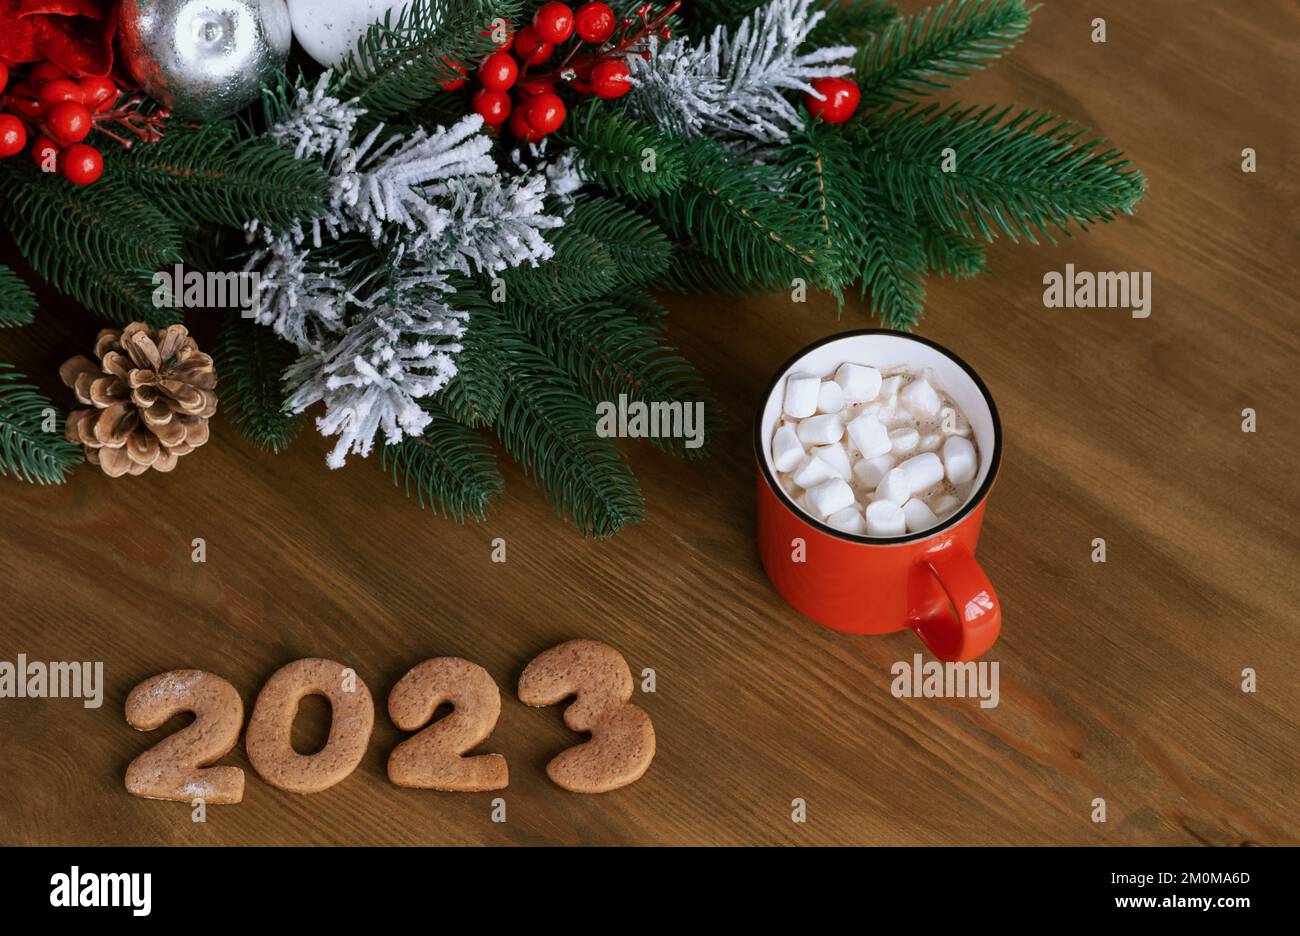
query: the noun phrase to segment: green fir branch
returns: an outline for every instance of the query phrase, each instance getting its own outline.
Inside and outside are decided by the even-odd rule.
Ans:
[[[221,407],[243,435],[261,449],[275,453],[285,450],[303,426],[303,416],[284,411],[286,394],[280,377],[297,356],[293,346],[277,337],[270,329],[243,318],[238,311],[227,314],[213,354],[221,386]]]
[[[288,226],[297,220],[318,216],[323,212],[329,183],[324,170],[315,162],[295,159],[293,153],[266,137],[243,138],[231,120],[196,126],[174,123],[162,142],[116,150],[109,158],[107,171],[115,182],[127,183],[182,223],[210,222],[240,229],[252,218],[275,227]]]
[[[783,153],[787,174],[787,193],[794,201],[798,211],[815,219],[824,263],[830,271],[830,286],[837,294],[862,274],[861,263],[867,248],[867,229],[874,220],[873,192],[854,145],[837,127],[811,120],[805,123],[804,129],[794,134]]]
[[[923,242],[929,269],[933,271],[957,280],[969,278],[988,272],[985,243],[966,238],[931,223],[926,223],[923,227]]]
[[[807,47],[818,48],[827,46],[860,45],[894,21],[899,15],[897,8],[886,0],[822,0],[818,7],[827,14],[810,32],[806,41]]]
[[[181,259],[180,238],[176,225],[145,197],[128,186],[114,183],[111,177],[84,188],[48,176],[31,166],[11,163],[0,168],[0,213],[22,256],[46,282],[101,315],[121,325],[137,319],[158,326],[181,320],[177,310],[154,305],[153,272],[170,269]]]
[[[852,61],[864,107],[877,107],[942,90],[1011,51],[1029,27],[1033,8],[1021,0],[948,0],[918,14],[895,19],[882,30],[866,39]]]
[[[47,431],[45,425],[51,413],[56,411],[54,405],[9,364],[0,361],[0,476],[11,475],[29,483],[58,484],[63,482],[68,471],[84,460],[82,450],[65,439],[62,433],[63,420],[59,420],[52,431]]]
[[[371,25],[344,67],[340,99],[359,98],[372,120],[410,111],[443,90],[442,84],[460,76],[455,64],[470,70],[495,48],[490,35],[492,19],[499,17],[518,24],[523,5],[515,0],[414,0],[394,18],[390,11],[383,20]]]
[[[503,484],[491,447],[478,433],[442,412],[428,408],[432,421],[421,436],[407,438],[395,445],[386,445],[381,450],[381,464],[408,499],[414,495],[421,507],[463,522],[468,517],[483,521],[490,501],[501,493]]]
[[[648,404],[704,404],[704,438],[706,445],[720,425],[720,413],[697,370],[671,347],[663,344],[657,329],[612,301],[601,301],[572,308],[508,306],[512,318],[561,370],[574,379],[593,403],[609,402],[617,405],[620,396]],[[688,448],[683,437],[662,437],[650,439],[657,447],[689,457],[707,455],[706,447]]]
[[[932,104],[923,108],[911,106],[873,117],[859,127],[863,161],[896,209],[913,216],[921,212],[939,225],[963,236],[991,239],[996,232],[1035,243],[1039,235],[1054,243],[1053,229],[1069,237],[1072,223],[1086,230],[1090,224],[1133,212],[1145,189],[1145,179],[1122,154],[1084,128],[1049,113],[1027,110],[1012,115],[1012,108],[945,106]],[[955,155],[950,165],[943,152],[949,148]]]
[[[920,319],[924,310],[925,280],[927,260],[922,232],[915,223],[883,205],[877,205],[862,233],[863,250],[860,262],[860,277],[863,295],[869,295],[874,311],[888,327],[903,330],[911,329]]]
[[[629,523],[639,522],[644,516],[644,500],[633,473],[613,442],[595,434],[596,413],[592,404],[567,375],[557,367],[517,329],[503,345],[507,391],[495,429],[505,449],[546,492],[556,510],[586,536],[608,537]]]
[[[757,9],[765,5],[768,0],[691,0],[688,11],[687,24],[690,35],[697,38],[709,35],[719,26],[734,26]]]
[[[592,102],[570,116],[557,135],[563,144],[578,147],[584,176],[613,192],[644,200],[676,189],[682,184],[685,164],[683,143],[664,131],[635,121],[620,111],[598,102]]]
[[[507,395],[505,356],[502,349],[514,339],[516,331],[503,317],[501,304],[493,302],[465,283],[457,283],[453,304],[455,308],[469,314],[468,327],[461,341],[462,349],[456,358],[457,376],[437,395],[442,407],[451,416],[466,426],[477,427],[495,425]]]
[[[756,289],[788,289],[797,278],[811,285],[824,285],[830,272],[818,254],[821,239],[817,219],[793,209],[780,197],[783,181],[777,168],[732,157],[724,148],[709,140],[700,140],[688,147],[686,181],[678,190],[658,196],[647,204],[671,236],[714,259],[728,278]],[[677,278],[689,278],[694,274],[675,268]],[[687,260],[680,256],[675,266],[680,267]]]
[[[633,288],[619,290],[616,297],[612,296],[607,298],[617,298],[627,310],[631,314],[644,323],[654,327],[657,331],[663,329],[668,312],[664,305],[649,290]]]
[[[35,296],[25,282],[6,266],[0,266],[0,328],[11,327],[32,323],[37,306]]]

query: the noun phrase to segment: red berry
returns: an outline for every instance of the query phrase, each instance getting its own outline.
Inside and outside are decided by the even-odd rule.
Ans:
[[[513,57],[509,53],[503,52],[495,52],[485,58],[479,68],[478,75],[481,85],[488,90],[507,90],[515,84],[518,74],[518,65]]]
[[[810,114],[832,124],[844,123],[852,117],[858,106],[860,99],[860,89],[851,79],[836,77],[824,77],[813,80],[811,84],[814,89],[824,96],[825,100],[819,100],[811,94],[805,93],[804,102]]]
[[[592,68],[589,81],[593,91],[599,98],[610,99],[621,97],[631,89],[629,78],[630,72],[626,64],[621,60],[611,59],[597,64]]]
[[[28,79],[37,88],[50,80],[67,77],[67,73],[63,68],[51,61],[44,61],[34,66],[29,72]]]
[[[532,26],[528,25],[520,29],[515,37],[514,50],[523,64],[528,65],[535,65],[543,63],[550,58],[554,50],[553,44],[543,40]]]
[[[0,93],[4,90],[7,85],[9,76],[8,70],[4,63],[0,60]]]
[[[530,98],[548,92],[554,93],[555,88],[554,82],[545,80],[530,80],[518,83],[515,88],[517,94],[523,98]]]
[[[80,104],[84,102],[84,96],[81,86],[76,82],[66,78],[55,78],[45,82],[39,87],[38,96],[39,101],[46,110],[50,110],[59,104],[70,101]]]
[[[577,11],[575,16],[576,32],[581,39],[587,42],[598,44],[608,41],[614,33],[616,21],[612,10],[606,3],[596,1],[583,4]]]
[[[64,151],[61,161],[60,169],[65,178],[79,186],[89,185],[99,179],[103,170],[102,156],[94,147],[79,143],[69,147]]]
[[[509,96],[505,91],[488,89],[484,88],[475,93],[471,102],[472,110],[482,116],[484,122],[487,126],[496,127],[504,123],[511,113],[511,102]]]
[[[57,143],[47,137],[42,136],[37,138],[32,148],[31,152],[34,162],[43,172],[52,173],[58,171],[59,165],[60,149]]]
[[[533,131],[540,136],[545,136],[560,128],[565,118],[566,112],[564,103],[558,95],[550,92],[545,92],[530,99],[521,106],[524,112],[524,120]]]
[[[527,124],[524,113],[525,107],[521,106],[513,109],[509,118],[509,127],[514,136],[523,142],[537,142],[542,139],[542,135],[537,133]]]
[[[0,158],[10,157],[20,152],[25,146],[27,142],[27,134],[25,126],[19,119],[11,114],[0,114]]]
[[[508,19],[499,18],[492,21],[491,28],[481,33],[483,35],[492,39],[497,50],[504,51],[509,50],[514,40],[514,32]]]
[[[91,76],[81,79],[79,84],[83,93],[83,102],[94,111],[99,112],[110,109],[116,102],[120,92],[112,78]]]
[[[57,105],[50,112],[46,120],[46,127],[51,137],[64,147],[83,141],[92,129],[93,119],[90,110],[82,104],[69,101]]]
[[[560,2],[546,2],[534,14],[532,24],[538,36],[544,41],[555,44],[566,41],[574,32],[575,24],[573,11],[567,4]]]
[[[442,82],[441,86],[444,91],[455,91],[462,87],[466,82],[466,73],[464,67],[460,64],[447,59],[445,62],[448,69],[455,73],[453,76]]]
[[[11,98],[9,102],[10,109],[24,117],[33,120],[39,119],[43,113],[43,109],[39,102],[32,99],[24,98]]]

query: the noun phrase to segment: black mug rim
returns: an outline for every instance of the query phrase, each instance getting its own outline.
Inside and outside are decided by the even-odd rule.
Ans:
[[[809,344],[793,354],[777,369],[760,398],[754,422],[754,450],[759,469],[768,486],[795,515],[821,532],[841,540],[867,546],[886,546],[917,542],[942,534],[955,526],[985,501],[999,470],[1002,450],[1002,431],[999,414],[991,392],[978,374],[968,363],[945,346],[926,338],[890,329],[870,328],[835,333]],[[762,429],[764,411],[777,386],[799,359],[822,346],[849,338],[869,335],[888,335],[926,345],[939,352],[959,366],[972,380],[984,398],[992,420],[994,443],[989,469],[982,483],[961,508],[938,525],[927,530],[893,537],[872,537],[840,531],[817,519],[796,505],[776,480],[769,466]]]

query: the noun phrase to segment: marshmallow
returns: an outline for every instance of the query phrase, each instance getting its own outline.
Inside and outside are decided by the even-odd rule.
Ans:
[[[944,466],[938,455],[932,452],[926,452],[912,457],[902,462],[897,469],[905,472],[909,481],[910,493],[919,493],[923,492],[944,480]]]
[[[913,498],[902,507],[908,533],[919,532],[930,528],[938,523],[938,519],[934,512],[919,498]]]
[[[814,454],[809,454],[796,470],[792,479],[795,484],[803,488],[810,488],[837,476],[834,468],[823,459]]]
[[[793,373],[786,377],[786,383],[783,410],[786,414],[795,418],[810,417],[816,412],[821,382],[820,378],[814,375],[803,373]]]
[[[863,402],[876,399],[882,382],[881,374],[877,368],[845,362],[836,371],[834,380],[843,392],[845,399],[855,402]]]
[[[850,481],[852,477],[848,453],[842,444],[835,443],[829,445],[813,447],[811,454],[816,456],[830,466],[836,475],[846,481]]]
[[[854,534],[862,534],[867,530],[863,517],[855,503],[831,515],[826,520],[827,524],[843,532]]]
[[[775,434],[772,445],[773,462],[777,470],[783,472],[790,472],[800,465],[805,456],[805,451],[798,439],[795,427],[791,424],[785,424],[779,428]]]
[[[920,437],[918,448],[922,451],[937,451],[942,443],[944,437],[937,433],[931,433]]]
[[[899,392],[899,402],[917,414],[928,417],[932,417],[938,414],[942,404],[940,397],[926,378],[918,377]]]
[[[929,504],[931,511],[938,517],[944,517],[953,512],[960,504],[959,499],[950,494],[943,494],[932,499]]]
[[[917,448],[919,441],[919,434],[914,428],[905,428],[892,431],[888,433],[891,444],[892,452],[897,455],[907,455]]]
[[[977,466],[976,452],[971,442],[960,435],[951,435],[943,444],[943,463],[948,479],[954,484],[965,484],[975,477]]]
[[[837,382],[828,380],[820,383],[817,407],[817,411],[821,413],[838,413],[844,406],[844,394]]]
[[[969,422],[951,407],[944,407],[940,415],[940,429],[946,435],[954,435],[968,436],[971,431]]]
[[[855,503],[853,491],[845,481],[836,477],[823,482],[807,490],[805,495],[808,505],[816,516],[825,518]]]
[[[809,445],[823,445],[838,442],[844,434],[844,426],[843,422],[838,414],[822,414],[805,419],[798,424],[797,435],[800,441]]]
[[[907,502],[911,494],[911,488],[908,474],[901,466],[888,471],[878,485],[875,492],[877,499],[888,500],[900,506]]]
[[[871,459],[863,459],[854,464],[853,472],[860,484],[867,488],[874,489],[884,477],[887,472],[895,466],[895,460],[892,454],[887,453]]]
[[[888,432],[874,414],[864,414],[853,420],[847,427],[849,437],[860,454],[865,458],[874,458],[891,451],[892,445]]]
[[[883,380],[877,398],[884,407],[892,408],[896,405],[900,386],[903,378],[900,376],[892,376]]]
[[[907,528],[904,511],[900,506],[889,500],[877,500],[868,505],[865,511],[865,518],[868,536],[896,536],[906,534]]]

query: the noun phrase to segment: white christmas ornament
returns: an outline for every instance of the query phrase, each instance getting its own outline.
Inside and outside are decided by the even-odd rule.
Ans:
[[[315,61],[326,67],[337,67],[345,62],[371,24],[384,19],[385,14],[391,13],[390,22],[395,23],[404,7],[408,6],[411,0],[333,0],[325,4],[318,0],[287,0],[294,38]]]

